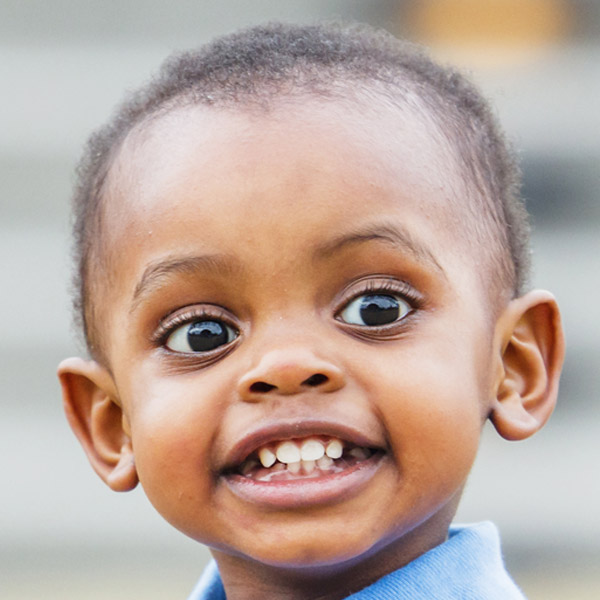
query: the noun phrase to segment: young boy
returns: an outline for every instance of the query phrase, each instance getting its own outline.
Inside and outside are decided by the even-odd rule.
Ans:
[[[211,548],[214,559],[191,599],[338,598],[523,598],[502,565],[495,528],[489,524],[450,529],[487,418],[507,440],[525,439],[545,424],[555,404],[563,347],[558,308],[549,292],[523,291],[527,268],[527,220],[517,192],[519,173],[483,99],[459,74],[435,65],[419,51],[384,34],[360,27],[270,25],[227,36],[203,49],[168,60],[159,77],[127,101],[88,145],[75,198],[78,305],[91,359],[67,358],[58,368],[68,419],[97,473],[115,491],[131,490],[140,481],[153,505],[174,527]]]

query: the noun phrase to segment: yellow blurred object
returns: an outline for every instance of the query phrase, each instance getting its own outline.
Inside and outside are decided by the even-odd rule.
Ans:
[[[482,66],[508,63],[525,60],[537,54],[546,47],[558,43],[566,38],[571,29],[572,21],[571,7],[565,0],[416,0],[410,4],[406,16],[411,33],[415,34],[420,40],[454,58],[463,56],[461,62],[478,63]]]

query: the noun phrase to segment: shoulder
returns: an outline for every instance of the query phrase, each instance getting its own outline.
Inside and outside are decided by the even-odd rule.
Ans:
[[[200,579],[194,588],[187,600],[226,600],[225,593],[215,561],[213,559],[205,569]]]
[[[370,586],[351,596],[346,600],[429,600],[434,597],[438,600],[526,600],[505,569],[501,554],[499,536],[496,528],[492,523],[486,522],[474,525],[451,527],[447,541],[418,558],[399,570],[389,574]]]

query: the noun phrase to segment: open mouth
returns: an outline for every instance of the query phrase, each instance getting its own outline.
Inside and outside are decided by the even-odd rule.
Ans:
[[[339,438],[330,436],[311,436],[270,442],[259,447],[248,455],[239,465],[228,470],[227,474],[240,476],[258,482],[277,482],[319,478],[340,473],[379,457],[384,453],[381,449],[360,446]]]

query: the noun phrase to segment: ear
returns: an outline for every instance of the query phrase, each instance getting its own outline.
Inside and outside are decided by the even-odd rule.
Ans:
[[[501,359],[501,366],[496,384],[496,395],[490,415],[490,419],[499,434],[509,440],[523,440],[534,434],[546,423],[556,405],[559,378],[564,356],[564,339],[558,306],[554,298],[549,292],[535,290],[510,302],[498,321],[496,329],[496,341]]]
[[[118,491],[127,491],[133,489],[138,482],[128,421],[119,404],[113,378],[106,368],[94,361],[89,361],[79,358],[68,358],[59,365],[58,374],[62,387],[63,403],[68,422],[84,449],[93,468],[111,489]]]

